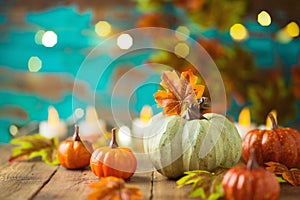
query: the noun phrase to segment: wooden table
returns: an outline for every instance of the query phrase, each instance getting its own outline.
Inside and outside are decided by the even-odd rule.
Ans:
[[[90,183],[100,180],[88,168],[83,170],[67,170],[60,166],[50,166],[39,161],[28,161],[8,163],[7,161],[10,155],[10,146],[0,146],[0,200],[17,200],[32,199],[36,200],[41,199],[70,199],[75,200],[82,199],[86,199],[91,190],[88,186]],[[178,189],[175,182],[167,179],[156,172],[149,172],[151,173],[135,174],[128,183],[139,187],[143,192],[145,199],[166,200],[170,199],[174,200],[187,199],[190,187],[186,187]],[[300,187],[293,187],[287,184],[281,184],[281,190],[280,199],[285,200],[300,200]]]

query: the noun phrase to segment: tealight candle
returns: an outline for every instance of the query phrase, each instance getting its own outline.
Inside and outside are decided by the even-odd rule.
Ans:
[[[239,115],[239,118],[238,123],[235,123],[236,127],[237,128],[240,135],[242,139],[243,139],[247,132],[256,128],[255,124],[251,123],[251,119],[250,112],[249,108],[245,107],[246,108],[243,108]]]
[[[97,112],[96,111],[94,107],[88,106],[86,110],[86,114],[85,121],[81,121],[79,124],[80,130],[80,134],[82,138],[91,142],[95,142],[105,133],[106,129],[106,125],[104,121],[98,118]]]
[[[39,133],[44,136],[49,138],[56,137],[60,140],[61,140],[65,138],[67,133],[67,127],[66,123],[60,120],[59,117],[57,110],[52,106],[49,106],[48,111],[48,121],[42,121],[39,125]]]
[[[150,120],[153,115],[153,112],[150,106],[146,105],[142,108],[140,115],[140,118],[137,118],[132,121],[132,130],[133,136],[140,137],[144,136],[143,135],[143,131],[145,127],[147,127],[148,124]]]

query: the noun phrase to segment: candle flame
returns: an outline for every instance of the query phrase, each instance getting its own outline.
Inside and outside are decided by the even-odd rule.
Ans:
[[[250,112],[249,108],[245,107],[246,108],[243,108],[239,115],[239,124],[243,126],[249,126],[251,125],[251,121]]]
[[[271,129],[272,127],[272,123],[271,119],[267,116],[266,121],[266,129]],[[268,113],[273,115],[277,125],[277,111],[276,110],[272,110],[270,111],[272,112]]]
[[[88,106],[86,110],[86,122],[91,123],[99,122],[98,121],[98,116],[95,108],[91,106]]]
[[[59,115],[57,111],[53,106],[49,106],[48,111],[48,123],[54,125],[59,123]]]
[[[140,120],[144,123],[146,124],[150,120],[153,115],[153,112],[150,106],[146,105],[147,106],[143,106],[143,107],[140,114]]]

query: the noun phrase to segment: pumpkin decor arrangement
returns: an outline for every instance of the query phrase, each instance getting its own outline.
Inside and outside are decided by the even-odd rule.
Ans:
[[[109,146],[100,147],[95,150],[92,155],[90,161],[90,167],[94,174],[100,178],[103,177],[113,176],[118,178],[129,179],[134,173],[136,169],[137,165],[137,160],[133,152],[128,148],[123,147],[119,147],[116,140],[116,128],[112,128],[112,138]]]
[[[64,167],[68,169],[80,169],[88,166],[90,161],[91,155],[93,151],[92,145],[90,142],[86,141],[82,141],[79,135],[79,126],[75,124],[75,130],[74,134],[72,138],[68,138],[60,143],[57,150],[58,159],[60,164]]]
[[[242,144],[242,154],[245,161],[248,161],[250,157],[250,151],[253,147],[255,149],[256,159],[260,166],[267,162],[277,162],[282,164],[289,168],[294,168],[300,166],[300,133],[296,130],[291,128],[279,127],[277,125],[274,117],[271,113],[268,117],[272,120],[272,130],[263,130],[255,129],[250,131],[246,134]]]
[[[278,199],[280,192],[280,187],[275,175],[272,173],[259,166],[256,160],[255,156],[254,149],[251,149],[249,158],[246,167],[234,167],[229,170],[224,176],[222,183],[223,188],[226,200],[241,200],[239,199],[250,200],[254,199],[257,200],[274,200]]]
[[[194,170],[205,170],[212,171],[220,167],[232,167],[239,161],[242,151],[242,140],[234,124],[222,115],[214,113],[205,113],[210,107],[210,102],[208,98],[202,97],[204,90],[204,86],[197,84],[198,78],[190,71],[183,72],[180,76],[174,71],[166,71],[162,73],[160,85],[165,89],[159,91],[153,95],[159,107],[163,107],[163,112],[152,117],[149,124],[144,133],[144,145],[145,151],[149,156],[152,163],[157,170],[163,175],[172,179],[176,179],[184,175],[184,172]]]

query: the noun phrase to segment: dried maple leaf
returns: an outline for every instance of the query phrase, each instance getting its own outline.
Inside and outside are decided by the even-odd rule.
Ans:
[[[226,174],[227,169],[219,168],[213,173],[203,170],[197,170],[186,172],[186,176],[183,177],[176,182],[179,188],[184,186],[187,185],[192,184],[192,190],[190,193],[190,197],[200,197],[203,199],[207,199],[212,200],[217,199],[223,196],[222,186],[222,182],[225,172]]]
[[[163,113],[169,115],[181,115],[185,110],[189,104],[196,103],[198,98],[202,97],[205,88],[203,85],[197,84],[198,77],[194,75],[192,71],[190,70],[181,73],[180,77],[175,71],[169,72],[171,71],[163,72],[161,78],[162,80],[160,84],[166,90],[164,91],[160,90],[154,94],[155,99],[159,107],[164,107]]]
[[[300,185],[300,170],[296,168],[293,168],[289,169],[284,165],[280,163],[276,162],[268,162],[264,164],[268,166],[269,167],[266,167],[267,170],[277,175],[281,175],[283,179],[290,183],[291,185],[295,186]]]
[[[88,199],[91,200],[100,200],[98,199],[105,200],[112,200],[110,199],[117,200],[138,200],[143,199],[143,195],[139,188],[125,184],[125,181],[122,179],[110,176],[111,177],[100,178],[102,179],[98,182],[94,182],[89,185],[90,187],[94,189],[94,191],[88,195]]]
[[[42,160],[48,164],[55,165],[59,164],[57,157],[56,150],[58,145],[58,141],[57,138],[47,138],[39,134],[33,134],[35,135],[30,135],[17,138],[11,140],[10,143],[18,146],[13,148],[12,151],[12,155],[9,160],[11,162],[21,160],[26,160],[41,156]]]

